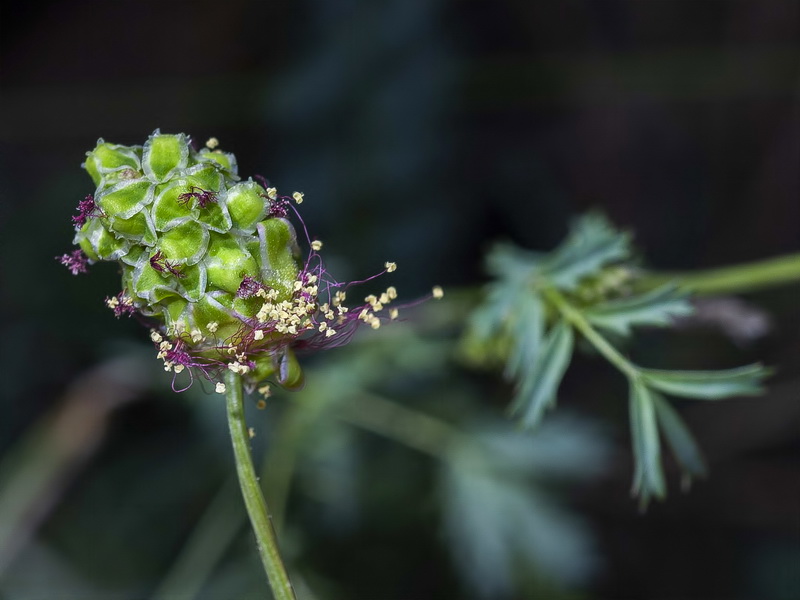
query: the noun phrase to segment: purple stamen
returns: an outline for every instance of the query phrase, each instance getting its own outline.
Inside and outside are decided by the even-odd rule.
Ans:
[[[261,290],[268,287],[249,276],[244,276],[244,277],[236,293],[237,298],[249,298],[254,296]]]
[[[165,259],[161,251],[159,249],[149,260],[150,264],[153,269],[161,273],[167,272],[177,278],[184,278],[186,274],[181,271],[179,267]]]
[[[217,194],[213,191],[208,191],[195,186],[191,186],[190,191],[183,193],[178,196],[178,202],[183,205],[188,204],[192,199],[196,200],[197,206],[199,208],[204,208],[210,204],[217,202]]]
[[[60,263],[68,268],[74,276],[80,273],[87,273],[88,258],[79,248],[69,254],[65,254],[59,257],[55,257]]]
[[[78,215],[72,217],[73,224],[79,228],[84,226],[88,218],[97,217],[106,217],[105,213],[98,207],[92,194],[88,194],[83,201],[80,201],[76,209],[79,213]]]

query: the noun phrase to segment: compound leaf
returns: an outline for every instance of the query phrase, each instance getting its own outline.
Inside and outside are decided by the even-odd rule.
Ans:
[[[646,506],[651,496],[663,498],[665,494],[665,485],[660,455],[660,444],[653,397],[651,392],[640,379],[631,380],[629,405],[631,429],[635,467],[633,487],[632,492],[640,497],[642,506]]]
[[[641,373],[650,386],[666,394],[680,397],[710,400],[720,399],[735,396],[751,396],[760,394],[762,390],[762,380],[769,375],[769,370],[759,363],[732,369],[711,371],[680,371],[649,369],[641,369]]]
[[[679,414],[664,397],[657,393],[651,391],[651,397],[653,401],[661,430],[672,452],[681,468],[689,475],[695,477],[704,477],[707,471],[705,462],[701,452],[692,434]]]
[[[584,312],[585,317],[594,325],[620,335],[626,336],[631,335],[631,327],[644,325],[655,326],[665,326],[670,324],[675,317],[688,315],[692,313],[693,309],[686,295],[680,292],[672,285],[667,285],[640,295],[610,301],[587,308]]]

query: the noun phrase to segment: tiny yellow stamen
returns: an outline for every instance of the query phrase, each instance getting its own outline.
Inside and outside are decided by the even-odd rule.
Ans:
[[[302,192],[294,192],[292,196],[295,201],[298,205],[303,203],[304,195]]]
[[[208,148],[213,150],[219,146],[219,141],[216,137],[212,137],[207,140],[205,144]]]
[[[395,262],[386,262],[385,265],[386,271],[390,273],[396,270],[397,266]]]
[[[219,325],[217,321],[213,321],[209,323],[208,322],[207,328],[209,332],[213,334],[217,331]]]
[[[314,251],[318,251],[322,249],[323,243],[319,240],[314,240],[311,244],[311,246]]]
[[[226,387],[224,383],[220,382],[218,382],[215,387],[215,392],[220,394],[224,394],[226,391]]]
[[[257,340],[262,340],[264,337],[264,331],[259,329],[254,331],[254,339]]]
[[[434,286],[432,290],[432,294],[434,299],[440,299],[442,298],[444,294],[443,290],[441,286]]]

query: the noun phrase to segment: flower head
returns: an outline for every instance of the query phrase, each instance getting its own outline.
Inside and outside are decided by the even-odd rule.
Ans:
[[[264,380],[271,379],[288,388],[302,385],[303,374],[294,352],[335,347],[348,342],[360,324],[376,329],[399,315],[394,286],[377,295],[371,293],[353,307],[344,303],[351,287],[396,269],[395,263],[387,262],[383,271],[360,282],[337,282],[326,270],[319,252],[323,244],[311,238],[296,207],[305,199],[300,191],[284,197],[262,177],[243,181],[238,174],[235,156],[221,151],[214,137],[198,152],[185,135],[161,134],[157,129],[142,146],[121,146],[100,141],[83,164],[98,189],[78,205],[75,242],[80,248],[58,259],[75,274],[85,272],[87,262],[116,261],[122,270],[122,292],[105,300],[116,316],[136,314],[152,327],[150,336],[165,370],[174,374],[188,373],[189,383],[198,375],[214,380],[226,369],[241,374],[250,385],[266,391]],[[302,254],[293,221],[301,224],[308,250]]]

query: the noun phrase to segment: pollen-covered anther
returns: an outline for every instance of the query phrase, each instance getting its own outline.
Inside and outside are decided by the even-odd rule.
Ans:
[[[374,329],[378,329],[381,325],[381,321],[376,317],[374,317],[369,323],[371,328]]]
[[[151,340],[155,343],[161,343],[163,340],[163,338],[159,332],[154,329],[150,331],[150,336]]]
[[[219,394],[223,394],[226,392],[226,388],[225,384],[221,382],[217,382],[215,388],[215,392]]]
[[[174,373],[178,374],[182,372],[184,369],[185,368],[183,364],[175,364],[173,368]]]
[[[385,266],[386,271],[390,273],[395,271],[397,268],[397,264],[394,262],[390,262],[386,261]]]
[[[322,241],[318,240],[314,240],[311,244],[311,248],[315,251],[320,251],[323,245]]]
[[[334,295],[332,302],[333,305],[336,306],[340,305],[346,298],[346,293],[342,291],[337,291]]]
[[[266,189],[267,197],[271,200],[275,200],[277,197],[277,189],[273,187],[271,187]]]
[[[203,338],[202,332],[198,329],[193,329],[190,334],[191,335],[191,339],[193,343],[196,343],[202,340]]]
[[[397,319],[399,314],[399,310],[397,308],[393,308],[389,310],[389,315],[391,320],[393,320]]]
[[[300,290],[303,286],[302,281],[298,280],[297,279],[294,283],[293,288],[294,291],[300,291]]]
[[[119,305],[119,299],[115,296],[106,299],[105,302],[107,307],[113,310],[114,309]]]
[[[264,331],[260,329],[256,329],[253,334],[254,340],[262,340],[264,337]]]
[[[330,337],[336,334],[336,332],[334,329],[330,328],[325,332],[326,337]]]
[[[440,299],[442,298],[444,294],[443,290],[441,286],[434,286],[432,289],[432,295],[434,299]]]
[[[219,141],[216,137],[212,137],[207,140],[205,144],[208,148],[213,150],[219,146]]]
[[[214,321],[208,323],[206,327],[208,331],[212,334],[216,332],[219,326],[218,322]]]
[[[304,198],[304,194],[301,192],[294,192],[292,195],[293,198],[298,205],[303,203]]]
[[[328,327],[327,323],[323,321],[323,322],[320,323],[318,329],[320,332],[324,332],[327,328]]]

